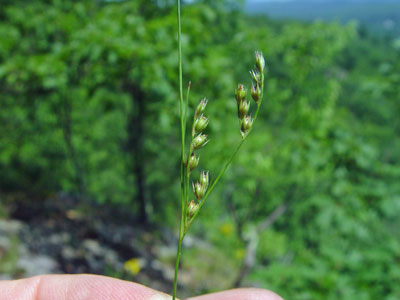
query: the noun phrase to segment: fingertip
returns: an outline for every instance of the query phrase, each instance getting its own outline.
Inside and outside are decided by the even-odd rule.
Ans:
[[[40,300],[54,300],[51,295],[62,292],[60,299],[73,300],[108,300],[113,299],[136,300],[147,300],[157,293],[156,291],[136,283],[116,279],[97,275],[49,275],[42,278],[41,287],[39,293],[42,296],[37,299]]]
[[[169,300],[170,298],[166,295],[159,292],[136,283],[129,282],[102,276],[90,275],[43,275],[30,278],[0,283],[0,300],[53,300],[57,299],[70,300],[112,300],[116,299],[133,300]]]
[[[152,296],[152,297],[148,299],[151,300],[171,300],[172,298],[171,296],[160,292],[158,292]],[[179,300],[178,298],[175,299]]]
[[[234,289],[210,294],[187,299],[190,300],[284,300],[280,296],[271,291],[263,289],[255,288],[242,288],[238,289]]]
[[[242,289],[246,291],[244,292],[250,294],[249,300],[251,299],[268,300],[282,300],[284,299],[275,293],[269,290],[258,288],[245,288],[247,289]]]
[[[38,299],[38,291],[40,287],[42,276],[31,277],[31,278],[16,280],[5,280],[0,282],[0,300],[25,300]]]

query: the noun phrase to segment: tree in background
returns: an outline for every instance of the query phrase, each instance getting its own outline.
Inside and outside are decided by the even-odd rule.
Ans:
[[[398,117],[399,107],[399,43],[364,35],[352,25],[346,26],[322,23],[273,22],[261,17],[249,17],[234,8],[235,2],[199,1],[183,6],[185,78],[193,79],[191,96],[194,100],[206,95],[209,100],[210,138],[218,136],[201,155],[207,169],[216,169],[225,156],[237,136],[236,101],[232,96],[237,79],[246,82],[245,67],[252,64],[247,54],[256,49],[263,50],[269,68],[263,114],[251,137],[227,175],[225,183],[206,205],[200,222],[194,225],[195,234],[216,246],[207,250],[189,250],[183,267],[194,270],[192,291],[208,290],[218,282],[221,288],[237,284],[250,284],[273,289],[289,299],[355,299],[398,299],[400,238],[398,234],[400,153]],[[176,74],[175,12],[168,1],[9,1],[0,8],[0,189],[2,193],[24,192],[40,199],[61,191],[79,194],[105,204],[114,203],[130,206],[138,219],[172,225],[177,213],[178,183],[173,180],[179,159],[175,154],[179,146]]]

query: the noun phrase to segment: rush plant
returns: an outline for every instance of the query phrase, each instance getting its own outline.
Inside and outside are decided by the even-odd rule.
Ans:
[[[253,127],[259,113],[263,97],[265,61],[261,52],[255,51],[255,69],[250,71],[250,75],[252,79],[252,84],[250,90],[250,94],[256,105],[256,109],[253,118],[249,113],[251,104],[247,99],[247,89],[243,84],[239,84],[234,95],[237,102],[240,139],[236,148],[223,166],[216,178],[211,183],[209,177],[209,171],[201,171],[200,176],[197,181],[191,182],[191,176],[193,171],[198,167],[200,158],[196,151],[201,149],[209,142],[208,136],[204,133],[210,121],[204,112],[208,102],[206,98],[202,99],[197,106],[194,112],[192,122],[189,143],[185,140],[187,129],[190,88],[189,82],[185,100],[183,93],[182,58],[181,27],[181,5],[180,0],[177,0],[178,39],[179,89],[180,117],[181,141],[181,159],[180,168],[181,174],[180,178],[181,186],[181,212],[178,243],[173,288],[173,300],[176,300],[177,283],[179,264],[182,251],[182,242],[189,228],[199,213],[206,200],[226,171],[247,138]],[[192,186],[193,196],[193,201],[191,198],[190,185]]]

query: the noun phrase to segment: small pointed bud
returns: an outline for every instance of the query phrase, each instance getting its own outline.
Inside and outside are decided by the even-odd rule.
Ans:
[[[195,113],[195,118],[196,118],[201,115],[204,111],[208,102],[209,101],[205,98],[203,98],[200,102],[196,108]]]
[[[262,96],[262,94],[260,86],[258,84],[254,85],[254,83],[251,88],[251,93],[252,97],[257,104],[258,104]]]
[[[238,115],[239,119],[243,119],[245,115],[247,115],[248,112],[250,107],[250,103],[248,101],[244,100],[240,102],[238,109]]]
[[[235,95],[238,105],[244,98],[245,100],[246,95],[246,91],[243,85],[241,84],[239,84],[237,89],[236,90]]]
[[[258,51],[255,52],[256,62],[256,66],[258,70],[260,73],[264,73],[265,64],[265,60],[263,56],[262,52]]]
[[[188,217],[189,219],[196,213],[199,208],[199,205],[193,200],[191,200],[188,204],[188,209],[187,214],[188,212]]]
[[[203,187],[200,182],[195,182],[197,183],[193,184],[193,191],[196,198],[199,202],[204,196],[206,191],[206,188]]]
[[[200,177],[199,181],[202,186],[205,190],[207,190],[209,182],[209,172],[206,172],[202,171],[200,175]]]
[[[195,134],[197,134],[205,130],[209,122],[208,118],[204,117],[206,116],[200,115],[195,121],[193,126],[195,131]]]
[[[188,167],[189,167],[190,172],[194,170],[198,165],[199,161],[199,157],[196,157],[195,153],[194,155],[193,153],[189,159]]]
[[[246,137],[247,134],[251,128],[253,123],[253,119],[249,116],[245,116],[241,121],[241,133],[243,138]]]
[[[199,134],[193,139],[192,144],[192,148],[195,150],[199,149],[204,146],[208,143],[207,136],[208,135],[203,134]]]

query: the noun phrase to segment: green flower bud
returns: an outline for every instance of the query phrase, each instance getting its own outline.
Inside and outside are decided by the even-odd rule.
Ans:
[[[208,135],[203,134],[199,134],[193,139],[192,143],[191,147],[192,145],[193,150],[195,150],[199,149],[204,146],[208,143],[207,136]]]
[[[197,200],[199,201],[204,197],[206,190],[207,189],[203,187],[200,182],[195,182],[197,183],[193,184],[193,188],[194,194]]]
[[[258,70],[260,73],[264,73],[265,63],[265,61],[262,52],[258,51],[255,52],[256,62],[256,66]]]
[[[188,166],[190,171],[193,171],[198,165],[199,161],[199,157],[196,157],[195,153],[194,155],[193,153],[189,159]]]
[[[238,105],[244,98],[245,100],[246,95],[246,91],[243,85],[241,84],[239,84],[237,89],[235,93],[235,95]]]
[[[207,118],[202,115],[196,119],[193,126],[195,131],[195,134],[197,134],[205,130],[209,122],[208,118]]]
[[[200,177],[199,181],[202,186],[205,190],[207,190],[209,182],[209,173],[207,172],[202,171],[200,175]]]
[[[261,98],[262,94],[260,86],[258,84],[254,85],[254,83],[251,88],[251,93],[252,97],[255,101],[258,105]]]
[[[250,103],[245,100],[244,100],[242,101],[241,101],[238,107],[238,115],[239,119],[243,119],[244,117],[248,112],[250,107]]]
[[[243,138],[245,138],[251,128],[253,123],[253,119],[249,116],[247,115],[242,119],[240,123],[241,123],[241,133]]]
[[[205,98],[203,98],[200,102],[196,108],[195,113],[195,118],[196,118],[201,115],[204,111],[208,102],[209,101]]]
[[[188,204],[188,208],[187,212],[189,220],[195,213],[196,213],[199,208],[199,205],[193,200],[191,200]]]

